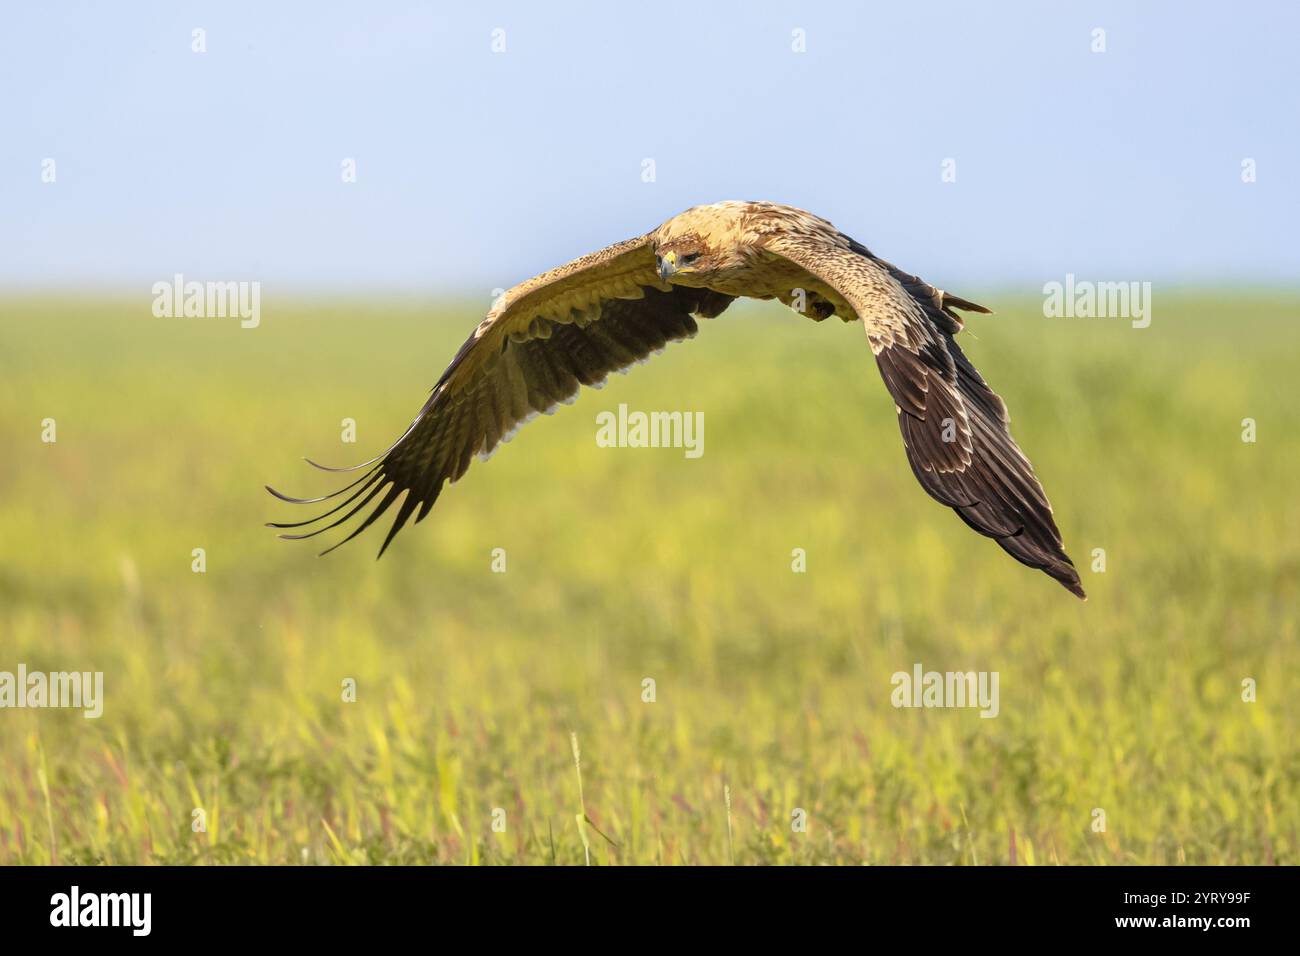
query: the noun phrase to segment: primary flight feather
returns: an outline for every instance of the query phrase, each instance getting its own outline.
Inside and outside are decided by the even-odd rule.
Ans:
[[[267,487],[274,496],[300,505],[342,500],[308,521],[271,524],[280,529],[300,529],[333,518],[316,529],[282,536],[303,539],[341,525],[370,508],[358,525],[333,548],[353,538],[402,499],[379,554],[414,514],[417,523],[429,513],[445,483],[461,478],[475,454],[486,456],[517,427],[618,371],[697,331],[696,317],[715,318],[736,298],[778,299],[820,322],[832,315],[862,323],[882,377],[894,400],[907,457],[922,488],[1022,563],[1045,572],[1082,599],[1085,595],[1052,516],[1052,509],[1029,462],[1009,433],[1007,409],[953,341],[963,322],[955,310],[989,312],[985,308],[942,291],[884,261],[822,219],[796,208],[767,202],[725,202],[689,209],[647,234],[603,249],[522,283],[502,294],[441,376],[415,420],[394,444],[374,459],[341,471],[363,473],[335,493],[315,498],[292,498]]]

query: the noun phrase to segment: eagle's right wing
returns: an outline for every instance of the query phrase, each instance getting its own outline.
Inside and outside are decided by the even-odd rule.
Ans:
[[[794,263],[832,291],[862,320],[882,377],[893,398],[909,462],[918,481],[933,498],[950,507],[973,529],[991,538],[1016,559],[1048,574],[1077,596],[1087,599],[1078,574],[1066,552],[1047,498],[1028,460],[1011,436],[1007,408],[965,356],[953,338],[963,325],[953,309],[988,310],[947,294],[871,255],[866,248],[841,234],[784,230],[767,238],[765,250]]]
[[[307,538],[345,523],[378,499],[356,528],[333,547],[358,535],[405,494],[380,554],[417,509],[416,523],[428,514],[445,483],[462,477],[476,453],[484,457],[529,419],[574,399],[581,385],[598,386],[608,375],[649,357],[670,342],[692,337],[698,329],[693,316],[716,317],[733,299],[710,290],[667,286],[658,275],[648,235],[610,246],[524,282],[503,293],[442,374],[415,420],[386,452],[360,465],[326,471],[364,471],[360,478],[336,492],[316,498],[293,498],[267,487],[278,498],[296,504],[319,503],[353,492],[327,512],[305,521],[270,524],[278,529],[306,528],[341,511],[343,515],[314,530],[282,535],[288,538]]]

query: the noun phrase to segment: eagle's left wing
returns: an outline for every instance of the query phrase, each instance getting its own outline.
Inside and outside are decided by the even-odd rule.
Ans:
[[[323,502],[352,492],[331,510],[306,521],[269,524],[280,529],[305,528],[342,511],[342,516],[314,530],[281,536],[305,539],[342,524],[375,502],[371,510],[336,547],[360,533],[404,495],[380,555],[418,507],[417,523],[428,514],[445,483],[462,477],[476,453],[484,457],[529,419],[574,399],[581,385],[598,386],[611,371],[621,370],[662,349],[667,343],[693,336],[698,329],[693,316],[712,317],[721,313],[733,298],[708,290],[666,285],[658,275],[649,235],[610,246],[515,286],[503,294],[449,364],[411,425],[386,452],[358,466],[325,471],[364,471],[359,478],[334,493],[315,498],[293,498],[267,487],[274,496],[297,505]]]
[[[989,311],[948,294],[872,255],[867,249],[848,237],[817,227],[805,230],[797,228],[774,231],[763,244],[767,252],[800,266],[817,284],[824,284],[838,310],[846,306],[861,319],[881,374],[894,400],[908,460],[918,481],[933,498],[952,508],[971,528],[993,539],[1018,561],[1047,573],[1080,598],[1086,598],[1077,572],[1065,551],[1046,496],[1028,460],[1011,436],[1006,406],[981,377],[953,339],[963,324],[954,309]]]

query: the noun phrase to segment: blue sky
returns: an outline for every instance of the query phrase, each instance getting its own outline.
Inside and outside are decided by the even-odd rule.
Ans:
[[[1289,3],[805,3],[747,2],[641,4],[74,3],[7,3],[0,14],[0,288],[140,287],[179,271],[194,279],[251,279],[293,290],[463,291],[480,294],[651,227],[689,205],[726,198],[769,198],[817,211],[885,257],[944,286],[1035,285],[1069,272],[1095,279],[1292,283],[1300,263],[1295,221],[1300,205],[1299,65],[1300,7]],[[1242,160],[1255,160],[1257,182],[1242,183]],[[206,53],[192,52],[194,28],[206,30]],[[342,162],[356,160],[356,183],[342,182]],[[1094,28],[1105,29],[1106,52],[1092,53]],[[944,160],[955,160],[956,182],[941,181]],[[55,182],[41,182],[44,160],[54,159]],[[794,30],[803,30],[807,52],[794,53]],[[504,30],[505,52],[492,51],[495,29]],[[642,181],[645,159],[655,163],[655,182]]]

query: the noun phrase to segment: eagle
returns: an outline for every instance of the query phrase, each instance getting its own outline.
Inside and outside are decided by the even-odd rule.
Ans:
[[[349,534],[323,554],[350,540],[396,505],[397,509],[379,556],[413,515],[417,524],[427,516],[446,484],[462,478],[475,455],[485,457],[533,417],[575,400],[581,386],[592,386],[698,331],[697,320],[717,317],[738,297],[779,301],[819,323],[832,316],[861,323],[883,381],[893,400],[908,462],[922,489],[1023,564],[1041,570],[1080,598],[1087,599],[1033,468],[1010,434],[1007,408],[954,341],[964,322],[958,312],[989,313],[988,309],[939,289],[883,260],[817,215],[773,202],[727,201],[690,208],[644,235],[614,244],[523,282],[501,294],[446,368],[409,427],[385,452],[357,466],[334,468],[307,461],[325,471],[362,473],[339,490],[316,498],[295,498],[266,487],[273,496],[296,505],[341,501],[308,521],[269,523],[288,539],[308,538],[344,524],[369,509]]]

